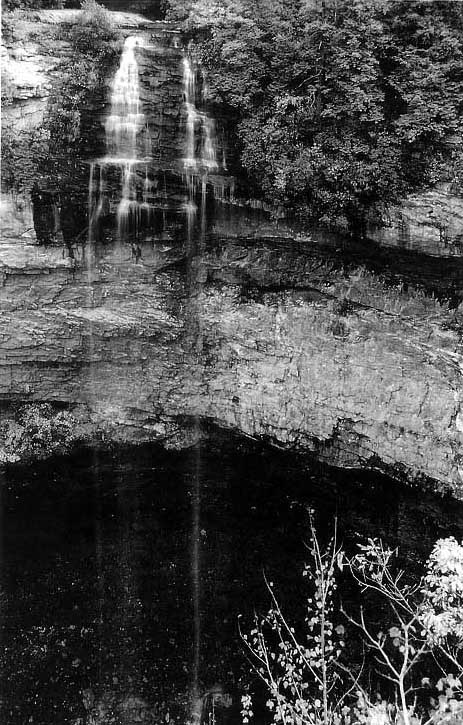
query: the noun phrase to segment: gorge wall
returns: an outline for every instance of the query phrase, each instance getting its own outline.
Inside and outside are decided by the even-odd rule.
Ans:
[[[0,389],[7,419],[11,420],[11,405],[40,402],[69,407],[75,419],[74,438],[123,441],[161,440],[167,445],[187,445],[198,435],[197,420],[210,420],[285,447],[311,451],[338,465],[375,467],[411,478],[429,477],[458,491],[461,486],[463,429],[461,328],[446,306],[424,296],[413,298],[399,288],[388,288],[363,270],[346,275],[334,271],[317,254],[288,253],[283,244],[253,246],[229,241],[225,246],[198,254],[191,261],[195,284],[187,282],[181,250],[143,245],[141,263],[120,259],[107,248],[96,264],[91,280],[57,249],[45,251],[27,245],[3,247]],[[4,422],[3,457],[7,459],[14,447],[11,437],[22,432]],[[286,269],[293,289],[272,291],[271,284],[281,285]],[[263,277],[269,290],[259,285]]]
[[[298,236],[286,223],[275,224],[249,206],[213,198],[210,184],[203,200],[208,212],[203,224],[198,215],[190,235],[185,207],[188,198],[181,165],[185,114],[182,104],[182,48],[176,28],[128,15],[115,16],[124,37],[140,32],[147,46],[137,51],[143,108],[150,129],[150,174],[160,195],[156,202],[162,222],[137,238],[140,254],[134,259],[130,247],[105,234],[95,245],[91,266],[81,231],[85,232],[90,153],[83,161],[79,191],[80,225],[73,221],[70,248],[64,244],[66,218],[70,211],[57,196],[53,244],[38,245],[29,198],[23,195],[5,198],[4,239],[0,247],[2,269],[1,304],[0,398],[3,404],[1,460],[12,461],[34,449],[19,442],[26,432],[35,439],[40,454],[40,430],[24,423],[24,407],[50,402],[54,417],[66,410],[72,422],[68,441],[133,442],[158,439],[168,446],[186,446],[201,436],[208,421],[287,448],[308,451],[339,466],[362,466],[383,470],[409,480],[429,479],[461,496],[463,480],[463,328],[461,256],[461,200],[444,190],[426,193],[426,205],[410,199],[387,230],[378,231],[383,244],[402,247],[394,258],[397,269],[380,278],[369,255],[345,253],[342,240],[331,240],[316,232]],[[56,25],[75,11],[52,11],[17,24],[7,47],[12,90],[4,121],[20,130],[39,123],[49,98],[51,80],[70,48],[65,44],[49,46]],[[102,102],[87,115],[94,120],[86,132],[97,148],[103,147],[110,78]],[[426,252],[451,257],[449,262],[412,257],[409,252],[424,246]],[[413,287],[431,266],[429,286]],[[440,205],[444,196],[437,226],[429,213]],[[401,260],[407,260],[406,285],[396,282],[405,275]],[[218,176],[216,185],[232,183]],[[450,289],[452,305],[444,300]]]

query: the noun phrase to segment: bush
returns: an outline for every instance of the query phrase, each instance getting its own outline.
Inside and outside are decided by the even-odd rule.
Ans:
[[[19,137],[14,128],[5,126],[2,130],[2,180],[6,187],[20,193],[30,190],[37,176],[43,158],[47,157],[49,146],[49,135],[44,127],[39,127],[30,131],[23,131]]]
[[[397,568],[396,552],[389,550],[379,540],[371,539],[349,560],[337,545],[335,537],[325,550],[321,549],[312,524],[310,550],[311,560],[302,573],[309,585],[305,603],[306,612],[302,629],[290,622],[280,606],[272,584],[266,583],[271,597],[271,608],[262,616],[256,615],[253,628],[242,636],[254,671],[264,685],[272,722],[276,725],[422,725],[456,725],[463,721],[463,548],[453,537],[437,541],[427,563],[425,575],[415,582],[406,582],[404,572]],[[357,617],[335,606],[336,576],[343,569],[349,571],[360,586],[362,606]],[[340,621],[342,614],[354,628],[366,653],[371,653],[368,672],[363,664],[347,659],[344,639],[349,637]],[[390,621],[378,631],[367,619],[365,608],[371,595],[377,612],[379,607],[389,612]],[[242,699],[243,722],[247,724],[253,715],[251,695],[245,694]],[[372,682],[377,682],[376,692],[371,692]]]
[[[0,450],[0,463],[12,463],[26,459],[45,458],[55,453],[67,451],[75,439],[75,433],[77,422],[73,415],[66,411],[56,412],[50,404],[31,404],[20,408],[14,418],[3,421],[0,425],[0,436],[2,443]]]
[[[81,55],[87,55],[96,60],[105,62],[112,59],[119,49],[120,41],[120,36],[112,20],[111,13],[105,8],[94,0],[83,0],[77,21],[69,28],[68,37],[71,41],[76,52]]]

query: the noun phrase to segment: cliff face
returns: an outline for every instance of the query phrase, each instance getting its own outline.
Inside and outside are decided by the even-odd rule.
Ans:
[[[339,465],[361,465],[399,472],[409,478],[429,477],[458,490],[462,482],[463,415],[461,330],[456,317],[445,306],[423,296],[414,298],[399,289],[389,289],[365,271],[344,275],[335,273],[318,258],[287,259],[284,247],[264,245],[257,250],[230,240],[226,247],[196,254],[186,263],[179,249],[143,246],[141,261],[136,265],[123,250],[104,248],[91,272],[78,269],[74,260],[63,259],[60,250],[40,251],[37,247],[17,244],[3,248],[0,391],[4,403],[45,402],[70,405],[77,420],[75,434],[123,441],[161,439],[168,445],[184,445],[194,433],[193,420],[208,420],[281,445],[314,452]],[[267,284],[281,281],[281,271],[287,268],[303,282],[303,289],[282,292],[263,291],[249,279],[263,275]]]
[[[456,259],[448,269],[433,263],[428,287],[443,296],[451,288],[455,310],[429,295],[386,282],[367,271],[361,259],[346,266],[340,262],[342,241],[324,239],[320,234],[297,241],[289,228],[254,217],[248,209],[221,205],[209,198],[206,230],[187,238],[181,170],[183,109],[180,42],[174,27],[126,15],[115,15],[123,34],[142,33],[146,41],[138,56],[143,105],[150,131],[150,174],[167,198],[162,214],[172,214],[159,232],[139,241],[141,258],[136,264],[130,246],[104,239],[90,252],[75,235],[75,224],[63,202],[50,201],[50,219],[56,246],[38,246],[29,198],[6,196],[3,204],[5,241],[0,246],[2,284],[0,292],[0,398],[4,403],[0,460],[14,460],[26,433],[40,450],[38,424],[26,424],[16,407],[50,402],[55,418],[47,429],[50,436],[65,424],[67,442],[80,439],[122,441],[160,440],[171,446],[186,445],[199,435],[202,421],[211,421],[281,446],[310,451],[339,465],[373,467],[416,480],[426,476],[461,493],[463,481],[462,309],[455,307],[463,296],[462,279]],[[40,123],[54,78],[70,51],[68,44],[50,44],[57,23],[68,22],[73,11],[53,11],[19,23],[8,40],[10,101],[3,121],[22,131]],[[417,247],[431,254],[461,256],[462,201],[443,190],[410,199],[380,234],[382,244],[400,247],[395,258]],[[101,145],[107,104],[95,107],[88,132]],[[84,231],[88,164],[78,189]],[[416,283],[423,268],[409,255],[406,281]],[[66,222],[72,227],[71,244],[66,245]],[[58,418],[64,408],[70,418]]]

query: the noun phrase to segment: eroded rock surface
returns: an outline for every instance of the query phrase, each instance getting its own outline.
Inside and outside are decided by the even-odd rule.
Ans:
[[[393,208],[383,220],[383,226],[369,229],[369,235],[376,241],[382,245],[443,257],[463,257],[463,197],[452,192],[450,183],[442,184],[438,188],[417,194],[410,195],[400,207]]]
[[[234,241],[222,253],[217,248],[197,253],[186,262],[182,248],[145,243],[138,265],[131,259],[129,246],[101,248],[92,264],[63,258],[60,249],[41,250],[28,244],[4,247],[1,330],[0,395],[5,404],[47,402],[69,406],[79,420],[75,435],[124,441],[159,440],[170,446],[190,444],[194,420],[207,420],[286,447],[310,451],[342,466],[363,466],[400,472],[409,479],[428,477],[458,491],[462,484],[463,412],[461,313],[434,299],[388,287],[364,270],[343,274],[319,263],[302,260],[305,288],[272,292],[271,283],[280,279],[284,256],[280,254],[280,265],[275,265],[268,249],[257,259],[256,250]],[[264,275],[268,289],[239,279],[243,269]]]

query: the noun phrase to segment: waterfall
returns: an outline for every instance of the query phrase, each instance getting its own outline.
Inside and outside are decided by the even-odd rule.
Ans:
[[[196,81],[197,71],[189,57],[185,56],[183,60],[183,90],[186,115],[186,154],[183,160],[183,164],[186,174],[197,173],[203,174],[212,171],[218,170],[219,166],[217,160],[217,142],[214,119],[209,116],[205,109],[207,98],[207,85],[203,81],[200,97],[202,109],[197,108],[197,86]]]
[[[92,242],[93,230],[94,204],[94,185],[95,167],[95,163],[92,162],[90,166],[89,184],[88,191],[88,242],[91,243]]]
[[[116,168],[120,169],[121,185],[121,194],[116,213],[118,238],[123,241],[131,231],[137,232],[140,224],[142,204],[139,200],[138,186],[139,178],[135,168],[141,164],[146,164],[150,159],[150,136],[140,98],[139,71],[134,49],[142,44],[141,38],[134,36],[126,38],[121,58],[120,64],[113,81],[111,96],[111,110],[105,124],[106,155],[92,164],[90,176],[89,193],[89,242],[92,238],[93,230],[105,206],[110,204],[106,198],[105,180],[107,169]],[[93,180],[96,165],[99,167],[99,183],[96,191]],[[143,193],[143,204],[146,210],[147,195]],[[146,165],[145,185],[148,173]]]
[[[118,239],[122,241],[139,234],[140,228],[154,226],[156,219],[155,210],[159,205],[159,193],[157,181],[150,172],[153,161],[153,143],[159,143],[159,134],[151,134],[141,99],[137,47],[152,48],[136,36],[130,36],[125,41],[118,68],[112,82],[109,113],[104,124],[106,152],[104,156],[91,163],[88,196],[88,234],[89,246],[97,239],[98,223],[110,213],[115,213]],[[208,111],[208,88],[204,75],[186,52],[183,57],[183,76],[184,146],[181,163],[187,199],[184,207],[189,234],[193,235],[196,225],[192,212],[203,207],[207,196],[206,189],[220,202],[228,201],[225,192],[231,188],[225,165],[225,151],[219,150],[215,120]],[[120,194],[114,199],[114,178],[120,179]],[[201,229],[205,229],[204,212],[202,208]],[[168,203],[162,208],[165,216]]]
[[[131,160],[135,159],[137,155],[137,136],[139,132],[145,125],[144,113],[140,113],[140,94],[139,89],[138,66],[135,56],[134,48],[141,43],[137,37],[128,37],[125,42],[119,68],[114,78],[111,97],[111,113],[105,124],[107,148],[118,156],[123,156]]]
[[[205,234],[205,204],[207,196],[206,187],[210,190],[215,201],[225,204],[234,203],[234,179],[228,173],[223,132],[221,136],[222,142],[219,147],[215,120],[208,111],[209,90],[204,74],[196,68],[193,60],[186,53],[183,58],[183,95],[185,119],[185,139],[184,146],[185,154],[182,161],[185,184],[187,188],[188,202],[185,206],[188,222],[188,229],[193,229],[189,215],[194,204],[201,209],[201,235]],[[191,239],[188,246],[191,248]]]
[[[189,60],[186,56],[183,60],[183,89],[186,114],[186,156],[184,159],[184,168],[187,170],[196,169],[197,162],[196,157],[196,128],[199,121],[199,114],[195,106],[196,84],[195,73],[192,68]]]
[[[208,172],[218,170],[215,124],[205,111],[205,90],[203,85],[200,98],[203,109],[198,109],[197,86],[197,72],[188,56],[183,57],[183,96],[185,115],[185,155],[183,159],[183,168],[188,198],[184,208],[187,224],[186,252],[187,260],[187,290],[192,295],[188,306],[190,319],[188,328],[192,346],[198,356],[202,355],[203,339],[200,312],[197,308],[197,294],[201,286],[198,275],[198,268],[194,261],[200,259],[204,244],[206,228],[206,186]],[[192,522],[191,571],[193,610],[193,655],[190,722],[194,725],[201,725],[202,700],[200,694],[201,643],[201,536],[200,532],[201,510],[201,451],[198,447],[192,494]],[[200,225],[197,231],[196,224],[199,206],[200,212]],[[199,436],[200,424],[196,420],[196,426]]]

